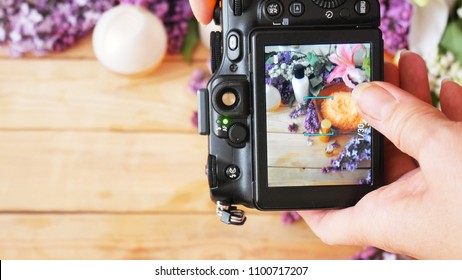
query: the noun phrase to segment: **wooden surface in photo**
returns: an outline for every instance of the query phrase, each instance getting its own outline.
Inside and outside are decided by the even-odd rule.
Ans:
[[[317,136],[308,137],[303,134],[307,131],[304,126],[305,114],[296,118],[290,118],[289,114],[295,109],[284,105],[271,112],[267,112],[267,131],[269,178],[269,182],[271,186],[285,186],[289,185],[296,186],[313,185],[311,186],[328,185],[353,185],[368,177],[368,171],[371,161],[362,161],[356,170],[326,174],[322,172],[322,168],[331,166],[331,160],[336,159],[339,154],[353,137],[358,137],[356,131],[343,132],[338,131],[324,142]],[[334,142],[335,140],[341,147],[331,154],[326,154],[326,148]],[[288,131],[288,126],[294,123],[298,126],[298,130],[295,134]]]
[[[196,50],[192,64],[184,63],[180,56],[169,56],[153,74],[140,78],[132,78],[116,75],[106,70],[96,61],[91,48],[91,38],[87,37],[69,51],[40,58],[29,55],[20,59],[10,59],[5,54],[0,55],[0,259],[347,259],[357,251],[357,247],[338,246],[334,247],[323,244],[302,221],[290,226],[281,223],[279,213],[248,211],[248,221],[244,227],[227,226],[219,222],[214,213],[214,206],[210,200],[204,169],[207,152],[207,138],[198,135],[190,120],[196,105],[196,97],[186,89],[194,68],[206,69],[208,51],[201,46]]]

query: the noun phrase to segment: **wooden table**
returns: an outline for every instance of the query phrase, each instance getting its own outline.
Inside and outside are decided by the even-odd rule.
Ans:
[[[188,92],[187,84],[194,69],[201,68],[206,69],[207,51],[202,47],[197,50],[192,64],[187,64],[178,56],[169,56],[151,76],[140,78],[130,78],[116,75],[105,70],[94,58],[89,37],[67,52],[40,58],[30,56],[20,59],[9,59],[4,55],[0,56],[0,259],[347,259],[359,248],[355,247],[335,247],[324,245],[303,222],[288,226],[281,223],[279,213],[264,213],[249,211],[247,224],[243,227],[226,226],[218,221],[214,213],[214,205],[210,202],[204,167],[206,156],[206,138],[198,135],[190,120],[192,113],[196,108],[196,97]]]

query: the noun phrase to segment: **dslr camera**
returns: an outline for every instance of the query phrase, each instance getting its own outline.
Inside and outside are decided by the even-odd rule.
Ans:
[[[352,99],[352,89],[360,83],[383,79],[383,44],[380,23],[380,8],[378,0],[222,0],[217,3],[214,13],[214,21],[221,26],[221,31],[211,33],[211,66],[213,74],[206,88],[198,91],[198,115],[199,133],[208,136],[208,156],[206,170],[212,200],[217,204],[217,214],[226,224],[241,225],[246,221],[245,213],[234,205],[263,210],[292,210],[347,207],[355,204],[366,194],[382,185],[383,153],[383,138],[358,113]]]

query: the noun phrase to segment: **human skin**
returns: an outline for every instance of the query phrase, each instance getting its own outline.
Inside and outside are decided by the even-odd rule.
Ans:
[[[459,241],[462,231],[462,159],[462,89],[458,84],[448,80],[444,81],[441,90],[441,100],[442,112],[430,105],[430,94],[425,63],[417,54],[406,52],[401,55],[399,68],[387,63],[385,70],[385,82],[376,82],[363,84],[354,89],[353,96],[358,110],[367,122],[389,139],[385,153],[385,175],[387,185],[368,194],[353,207],[339,210],[322,210],[300,211],[301,215],[315,233],[327,244],[362,245],[370,245],[392,252],[400,253],[421,259],[462,259],[462,245]]]
[[[326,243],[334,245],[365,245],[374,246],[392,252],[405,254],[416,258],[427,259],[462,259],[462,244],[459,240],[462,233],[462,161],[462,125],[462,87],[448,79],[443,82],[440,94],[442,112],[431,106],[431,98],[425,62],[416,54],[409,52],[402,52],[398,67],[388,63],[385,64],[385,82],[375,82],[362,84],[353,91],[353,97],[358,110],[369,124],[386,136],[385,151],[385,186],[368,194],[354,206],[339,210],[320,210],[300,211],[301,215],[315,233]],[[215,0],[189,0],[198,20],[205,24],[211,21]]]
[[[203,24],[207,24],[211,22],[213,15],[213,10],[215,6],[216,2],[216,0],[189,0],[191,7],[196,18],[199,22]]]

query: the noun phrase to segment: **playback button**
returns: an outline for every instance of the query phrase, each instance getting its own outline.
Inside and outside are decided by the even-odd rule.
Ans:
[[[225,171],[226,177],[229,179],[234,180],[238,178],[239,178],[240,174],[240,170],[238,166],[234,165],[231,165],[227,167]]]
[[[303,15],[305,8],[303,3],[297,1],[290,4],[289,10],[291,15],[297,17]]]

